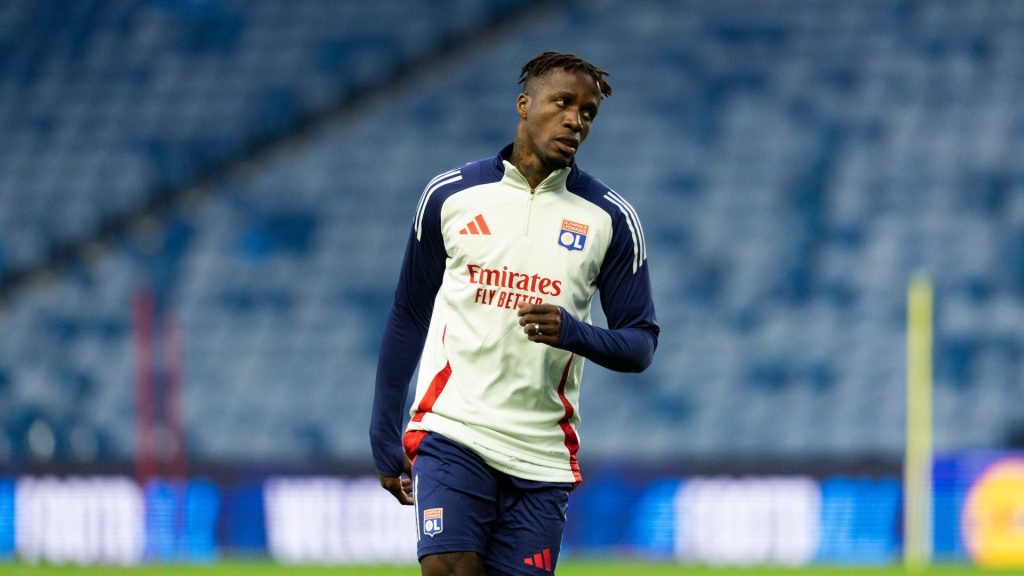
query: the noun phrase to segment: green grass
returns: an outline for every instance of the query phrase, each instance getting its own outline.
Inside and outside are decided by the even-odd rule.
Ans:
[[[7,576],[130,576],[264,576],[418,576],[420,571],[416,565],[393,566],[286,566],[270,563],[224,562],[210,565],[192,566],[167,565],[118,568],[114,567],[88,567],[15,564],[0,564],[0,574]],[[901,568],[856,568],[822,567],[796,569],[784,568],[707,568],[673,564],[567,561],[558,568],[557,576],[806,576],[967,576],[989,574],[1002,576],[1024,575],[1024,569],[1008,570],[982,570],[965,566],[949,566],[935,567],[924,572],[906,572]]]

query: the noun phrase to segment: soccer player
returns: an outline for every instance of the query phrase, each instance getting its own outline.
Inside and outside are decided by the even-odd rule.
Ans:
[[[644,235],[636,212],[623,197],[575,165],[574,154],[588,136],[604,97],[611,95],[606,72],[572,54],[544,52],[523,66],[516,108],[519,120],[512,143],[495,156],[437,175],[420,196],[380,351],[370,435],[381,484],[403,504],[416,506],[420,568],[424,576],[534,575],[555,572],[570,490],[582,480],[577,462],[580,382],[585,358],[618,372],[640,372],[651,363],[659,332],[651,294]],[[402,414],[409,383],[418,363],[419,375],[409,424],[402,436]],[[590,305],[597,291],[610,328],[590,325]]]

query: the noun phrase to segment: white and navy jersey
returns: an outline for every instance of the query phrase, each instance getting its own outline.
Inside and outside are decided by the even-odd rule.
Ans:
[[[419,373],[404,449],[411,452],[424,431],[435,431],[469,448],[495,469],[525,479],[559,482],[581,482],[577,461],[580,383],[585,358],[618,371],[641,371],[651,362],[659,332],[652,300],[643,230],[634,208],[618,194],[574,165],[554,172],[534,189],[508,159],[511,145],[494,158],[474,162],[437,176],[425,187],[417,207],[397,290],[382,342],[370,432],[376,465],[381,474],[398,477],[402,469],[401,413],[410,380],[418,361]],[[518,322],[517,307],[520,302],[554,304],[562,308],[562,330],[557,346],[530,342]],[[609,326],[606,330],[590,324],[590,303],[598,291]]]

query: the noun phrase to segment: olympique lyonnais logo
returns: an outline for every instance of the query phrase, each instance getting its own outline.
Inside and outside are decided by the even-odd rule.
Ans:
[[[515,310],[519,303],[538,304],[543,303],[543,296],[557,296],[561,294],[562,281],[535,274],[530,274],[511,271],[506,265],[499,268],[490,268],[470,263],[467,267],[469,283],[481,286],[477,288],[474,300],[480,304]]]
[[[442,532],[443,530],[443,508],[432,508],[423,511],[423,533],[428,536],[432,537]]]
[[[567,219],[563,219],[559,233],[558,244],[570,251],[579,251],[584,249],[589,229],[589,225],[581,224]]]

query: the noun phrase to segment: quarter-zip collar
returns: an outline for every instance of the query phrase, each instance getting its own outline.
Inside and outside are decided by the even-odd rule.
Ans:
[[[531,188],[527,180],[517,168],[506,160],[502,160],[505,168],[504,173],[503,182],[508,185],[523,189],[531,193],[538,193],[563,190],[571,168],[567,167],[554,171],[550,174],[535,188]]]
[[[513,187],[522,189],[530,193],[536,193],[562,190],[566,188],[566,182],[575,166],[575,161],[567,167],[553,171],[535,188],[531,188],[524,175],[512,164],[507,160],[511,155],[512,145],[510,144],[503,149],[496,159],[496,164],[503,173],[502,182]]]

